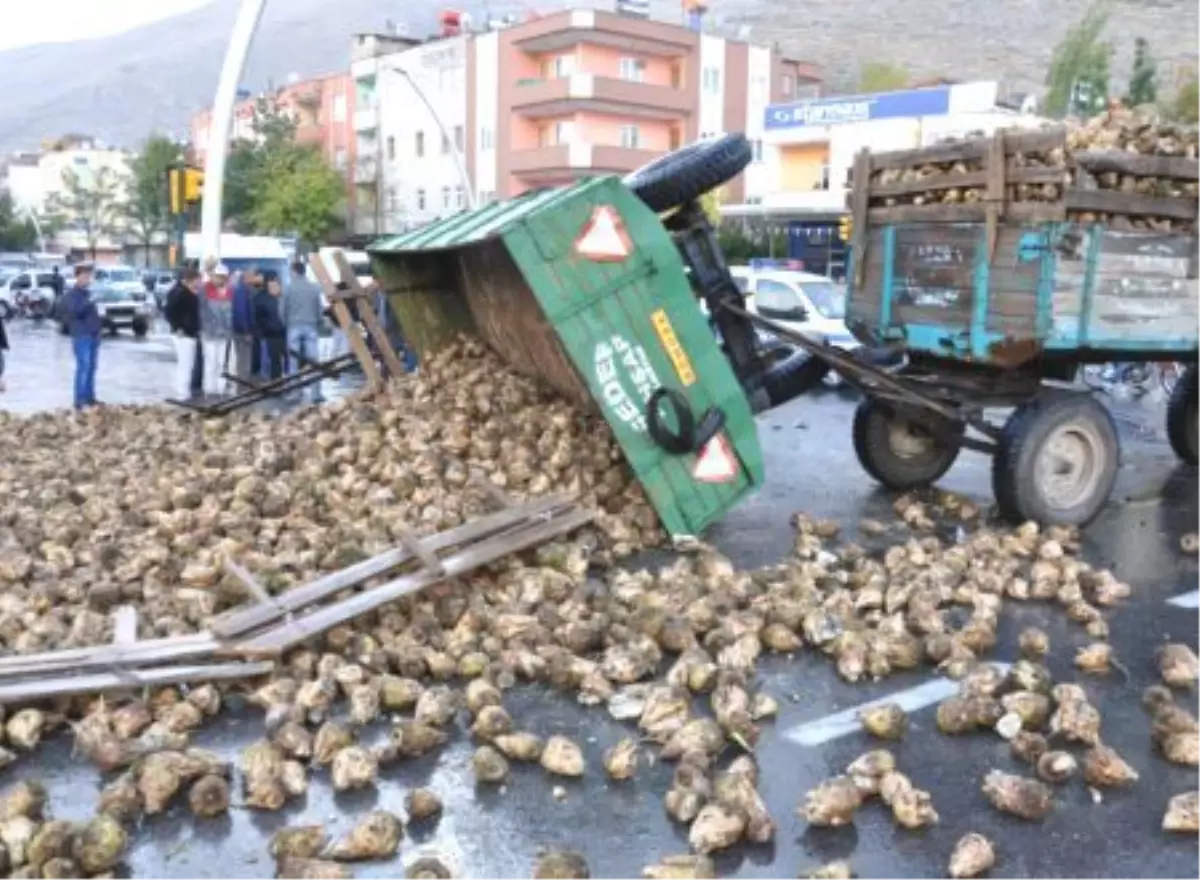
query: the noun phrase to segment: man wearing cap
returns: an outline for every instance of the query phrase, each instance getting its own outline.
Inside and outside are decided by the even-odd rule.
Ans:
[[[201,317],[202,360],[204,376],[202,385],[205,395],[219,395],[226,392],[226,383],[222,375],[227,369],[233,334],[233,309],[232,292],[229,282],[229,271],[222,263],[212,267],[203,287],[203,297],[200,303]]]
[[[92,280],[93,268],[90,263],[79,263],[74,269],[75,282],[72,288],[64,294],[61,311],[71,338],[76,365],[73,400],[76,409],[96,405],[95,390],[95,379],[102,328],[102,322],[97,308],[91,297],[89,286]]]

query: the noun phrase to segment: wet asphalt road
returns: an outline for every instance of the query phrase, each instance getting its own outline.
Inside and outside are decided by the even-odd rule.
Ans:
[[[913,713],[909,734],[895,749],[902,770],[931,793],[942,822],[923,832],[900,831],[878,803],[862,809],[847,830],[811,829],[794,813],[805,792],[874,744],[858,731],[813,746],[793,740],[796,729],[867,701],[896,694],[936,678],[929,670],[860,686],[843,683],[821,657],[774,658],[760,667],[762,685],[784,708],[760,741],[761,789],[779,828],[770,846],[741,847],[716,859],[721,876],[794,877],[834,858],[849,858],[859,877],[944,877],[948,855],[960,834],[977,830],[993,839],[999,856],[993,877],[1197,877],[1197,839],[1158,830],[1168,797],[1198,787],[1195,770],[1169,765],[1154,753],[1138,694],[1156,678],[1153,649],[1167,639],[1197,644],[1197,610],[1167,605],[1167,599],[1197,590],[1197,565],[1176,548],[1179,534],[1197,529],[1197,472],[1178,466],[1162,435],[1161,400],[1115,404],[1123,442],[1123,464],[1113,502],[1087,532],[1084,555],[1094,563],[1110,566],[1133,586],[1133,597],[1109,616],[1115,652],[1132,676],[1080,677],[1071,665],[1075,649],[1087,642],[1083,630],[1046,605],[1007,603],[993,660],[1013,661],[1017,631],[1028,624],[1045,628],[1053,644],[1050,666],[1059,680],[1081,680],[1104,715],[1104,737],[1141,773],[1141,781],[1128,791],[1107,792],[1097,805],[1078,780],[1060,790],[1056,811],[1042,823],[1029,824],[993,811],[978,791],[982,776],[991,768],[1022,772],[1003,741],[989,733],[951,739],[935,732],[932,706]],[[431,786],[447,805],[439,823],[410,828],[399,859],[407,864],[430,851],[449,861],[458,876],[528,876],[538,847],[557,846],[581,851],[595,876],[637,876],[649,861],[687,849],[686,834],[668,820],[660,803],[672,773],[669,764],[645,769],[629,784],[606,783],[599,765],[602,751],[631,730],[599,709],[584,709],[555,694],[529,688],[512,691],[505,703],[522,726],[542,736],[562,732],[583,743],[590,768],[582,781],[552,781],[540,768],[515,765],[512,781],[501,791],[476,790],[468,767],[472,746],[462,733],[442,753],[386,770],[375,793],[333,797],[324,773],[315,774],[307,800],[276,815],[236,810],[226,819],[202,824],[180,806],[146,823],[135,836],[128,863],[135,877],[260,877],[273,873],[265,836],[285,823],[323,822],[336,834],[374,804],[401,812],[404,793],[416,784]],[[838,392],[798,400],[760,418],[768,483],[715,528],[709,537],[741,566],[775,562],[791,548],[790,513],[799,510],[840,519],[851,532],[860,516],[889,517],[891,499],[872,484],[856,463],[849,440],[853,401]],[[69,400],[70,354],[64,339],[14,328],[8,394],[0,397],[0,407],[26,411],[62,405]],[[98,394],[111,402],[159,400],[169,392],[170,339],[119,339],[104,347]],[[59,735],[33,762],[20,762],[0,775],[0,786],[28,773],[48,782],[55,817],[87,817],[93,810],[100,782],[92,767],[71,761],[67,739]],[[261,735],[260,716],[225,714],[196,737],[196,742],[230,754]],[[941,484],[990,504],[989,461],[966,452]],[[356,865],[358,877],[398,877],[397,862]],[[1196,712],[1196,697],[1181,697]]]

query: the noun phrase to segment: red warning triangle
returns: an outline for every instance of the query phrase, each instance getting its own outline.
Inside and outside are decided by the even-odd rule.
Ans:
[[[620,217],[612,206],[602,205],[596,208],[591,217],[580,233],[575,243],[575,250],[580,256],[596,261],[608,261],[619,262],[625,260],[633,250],[632,242]]]
[[[737,477],[739,467],[737,460],[724,434],[717,434],[702,448],[693,467],[692,476],[696,481],[708,483],[726,483]]]

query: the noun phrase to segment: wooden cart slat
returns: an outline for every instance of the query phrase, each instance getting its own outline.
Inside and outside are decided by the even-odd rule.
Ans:
[[[870,195],[872,199],[906,196],[934,191],[960,188],[964,189],[985,187],[988,181],[988,170],[959,173],[946,173],[915,180],[872,185]],[[1005,165],[1008,184],[1065,184],[1068,180],[1068,172],[1065,168],[1019,166],[1010,161]]]
[[[270,673],[274,667],[273,662],[234,662],[210,665],[172,666],[114,672],[76,675],[54,678],[39,678],[0,684],[0,705],[16,702],[110,690],[117,690],[163,684],[172,684],[238,678],[250,678]]]
[[[1188,181],[1200,180],[1200,165],[1195,158],[1158,156],[1149,156],[1117,150],[1105,150],[1103,151],[1080,151],[1073,154],[1072,158],[1075,164],[1093,173],[1112,172],[1137,176],[1171,178]]]

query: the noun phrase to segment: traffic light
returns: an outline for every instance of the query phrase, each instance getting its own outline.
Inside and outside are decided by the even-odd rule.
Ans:
[[[839,223],[839,238],[844,242],[851,240],[853,225],[852,217],[847,215],[840,218]]]
[[[168,173],[168,185],[170,213],[175,216],[184,212],[183,168],[169,168]]]
[[[204,172],[198,169],[192,168],[186,168],[184,171],[184,199],[186,203],[193,204],[201,200],[203,192]]]

